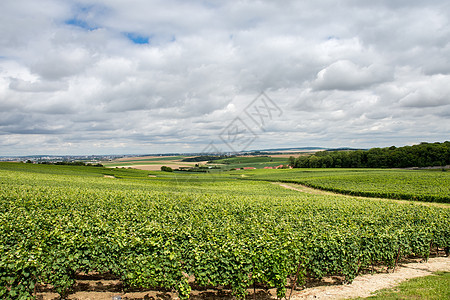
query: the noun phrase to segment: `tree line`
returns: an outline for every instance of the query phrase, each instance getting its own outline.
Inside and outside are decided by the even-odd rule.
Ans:
[[[323,151],[307,156],[300,156],[296,158],[292,156],[289,159],[289,164],[295,168],[397,168],[420,167],[445,166],[450,164],[450,142],[446,141],[442,143],[428,143],[424,142],[418,145],[400,147],[398,148],[394,146],[383,148],[372,148],[368,150],[342,151]]]
[[[78,166],[88,166],[99,167],[103,167],[103,165],[99,163],[95,164],[82,162],[83,161],[76,161],[72,162],[64,161],[53,162],[47,161],[41,161],[36,163],[39,163],[37,164],[55,165],[59,165]],[[33,163],[33,161],[29,160],[27,160],[26,163]]]
[[[201,156],[185,158],[180,161],[185,162],[199,162],[206,161],[211,162],[215,160],[217,160],[234,157],[235,156],[221,155],[203,155]]]

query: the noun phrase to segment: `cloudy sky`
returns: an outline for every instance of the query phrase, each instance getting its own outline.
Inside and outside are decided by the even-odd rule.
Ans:
[[[432,142],[450,140],[450,2],[446,0],[421,1],[411,0],[286,1],[64,0],[1,0],[0,8],[0,155],[57,154],[101,154],[199,152],[210,146],[221,151],[286,147],[320,146],[329,147],[366,147],[414,144],[424,141]]]

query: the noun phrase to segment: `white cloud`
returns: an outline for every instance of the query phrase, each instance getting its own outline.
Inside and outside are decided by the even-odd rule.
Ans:
[[[112,153],[165,152],[190,145],[190,149],[200,151],[212,140],[217,140],[220,133],[263,89],[283,110],[282,118],[272,120],[250,148],[272,148],[276,146],[350,146],[361,147],[418,142],[432,138],[442,140],[448,137],[449,119],[450,30],[448,7],[445,1],[421,2],[378,1],[374,2],[349,1],[344,3],[325,1],[247,1],[218,3],[209,1],[145,0],[124,1],[96,0],[44,1],[19,0],[0,2],[0,118],[0,154],[28,154],[31,148],[44,153]],[[148,38],[148,44],[133,43],[127,36]]]
[[[61,82],[43,81],[28,81],[21,79],[14,78],[10,78],[9,88],[16,91],[21,92],[29,92],[33,93],[46,92],[51,92],[60,90],[64,90],[66,88],[66,84]]]
[[[435,75],[431,76],[424,76],[419,80],[407,83],[405,87],[408,93],[403,97],[399,101],[402,106],[423,108],[424,107],[429,107],[450,105],[450,75]]]
[[[391,70],[386,67],[372,64],[372,65],[365,67],[361,67],[348,60],[339,60],[318,72],[317,77],[313,84],[314,87],[319,90],[356,90],[366,88],[378,83],[390,80],[391,75]]]

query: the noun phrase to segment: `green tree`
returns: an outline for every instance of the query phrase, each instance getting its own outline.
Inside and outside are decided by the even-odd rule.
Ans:
[[[161,171],[168,172],[173,172],[173,169],[170,167],[165,166],[161,166]]]

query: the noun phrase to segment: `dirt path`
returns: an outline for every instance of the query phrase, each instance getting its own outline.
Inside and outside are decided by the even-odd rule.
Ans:
[[[303,185],[295,183],[272,182],[272,183],[288,189],[289,189],[305,193],[320,195],[338,195],[344,197],[354,198],[361,199],[367,199],[379,201],[394,201],[397,203],[410,204],[414,204],[428,206],[441,207],[446,208],[450,208],[450,205],[443,203],[426,202],[420,201],[413,201],[394,199],[381,198],[367,197],[347,195],[338,193],[331,192],[313,188]]]
[[[358,276],[351,284],[345,285],[321,286],[310,288],[294,293],[292,299],[342,299],[358,297],[368,297],[372,293],[381,289],[394,287],[401,282],[411,278],[426,276],[436,271],[450,271],[450,259],[447,257],[439,257],[435,258],[430,258],[427,263],[411,263],[400,265],[394,273],[390,273],[370,274]],[[443,204],[414,201],[398,200],[378,198],[358,197],[330,192],[312,188],[300,184],[273,182],[281,187],[305,193],[323,195],[336,195],[353,198],[377,200],[394,201],[402,203],[412,203],[422,205],[444,207],[448,208],[450,206]]]
[[[342,299],[358,297],[368,297],[375,291],[386,288],[391,288],[408,279],[418,277],[426,276],[436,271],[450,271],[450,258],[446,257],[439,257],[435,258],[430,258],[427,263],[410,263],[398,266],[394,273],[385,273],[369,274],[358,276],[351,284],[343,285],[321,286],[310,288],[294,293],[291,299]]]
[[[312,194],[325,195],[336,195],[338,194],[322,190],[312,188],[299,184],[276,182],[272,182],[272,183],[288,189],[295,190],[301,192]]]

